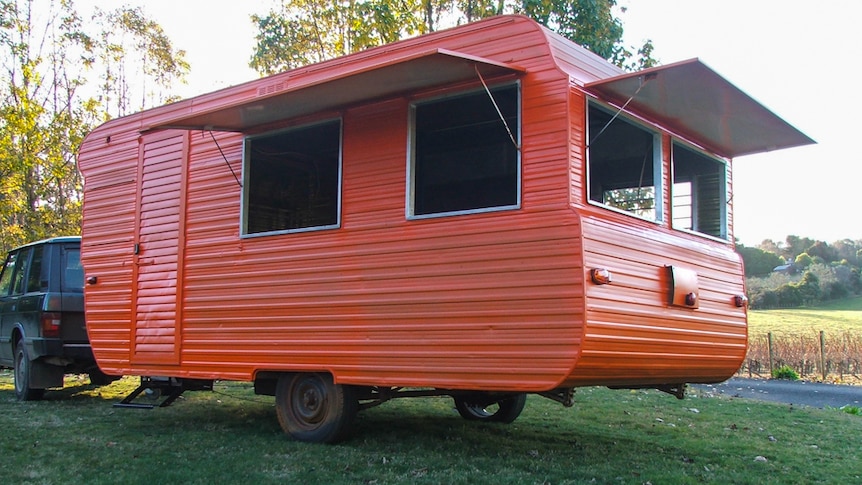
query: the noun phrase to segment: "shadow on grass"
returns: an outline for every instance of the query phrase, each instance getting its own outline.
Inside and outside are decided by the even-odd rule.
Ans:
[[[43,397],[36,401],[47,401],[51,402],[64,401],[85,401],[95,399],[107,401],[118,401],[130,393],[137,386],[137,381],[130,378],[122,379],[108,385],[98,385],[92,384],[86,375],[67,375],[64,380],[64,386],[60,388],[52,388],[46,390]],[[16,400],[13,378],[11,371],[1,371],[0,376],[0,400]]]

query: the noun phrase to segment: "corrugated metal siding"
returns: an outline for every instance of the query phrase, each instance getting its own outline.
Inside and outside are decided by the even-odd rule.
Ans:
[[[586,317],[581,354],[566,383],[572,385],[636,385],[723,381],[740,367],[747,348],[746,310],[734,306],[732,297],[744,293],[741,261],[730,244],[670,229],[670,151],[672,136],[662,132],[662,220],[655,223],[596,207],[588,203],[585,188],[587,176],[586,167],[585,125],[586,96],[576,85],[594,80],[593,76],[614,75],[596,69],[575,49],[551,38],[559,64],[572,78],[570,101],[571,142],[570,199],[573,208],[582,216]],[[699,275],[700,304],[698,309],[673,307],[668,304],[670,283],[665,267],[671,265],[692,269]],[[608,286],[598,286],[589,281],[590,268],[604,268],[611,271],[615,280]],[[728,204],[728,219],[732,210]]]
[[[744,358],[747,346],[746,310],[733,306],[733,295],[744,293],[739,258],[729,247],[704,240],[700,241],[658,230],[645,230],[619,216],[597,214],[583,219],[585,271],[596,266],[610,270],[614,278],[612,284],[600,286],[588,283],[586,287],[586,328],[581,357],[569,381],[576,384],[635,384],[721,381],[734,374]],[[668,306],[670,280],[665,271],[668,264],[697,271],[699,286],[699,309]]]
[[[405,218],[408,99],[396,99],[353,108],[344,113],[342,228],[322,231],[240,239],[239,230],[241,190],[209,136],[190,136],[182,296],[183,305],[180,362],[175,369],[135,362],[131,373],[250,379],[257,370],[323,369],[332,371],[340,383],[484,389],[547,389],[564,378],[578,352],[583,308],[578,217],[567,205],[567,78],[552,66],[542,32],[529,22],[507,19],[503,30],[470,28],[396,46],[392,49],[426,49],[428,44],[519,63],[531,70],[522,83],[523,129],[522,210],[417,220]],[[241,136],[221,133],[217,138],[235,172],[241,171]],[[99,152],[83,150],[80,164],[87,175],[90,157]],[[172,107],[145,113],[147,122],[165,116]],[[116,315],[95,322],[95,328],[112,326]],[[177,173],[164,171],[165,179],[175,185]],[[220,92],[226,98],[247,90]],[[146,311],[137,317],[138,323],[149,317]],[[88,290],[97,295],[101,285]]]
[[[182,268],[180,264],[183,249],[183,230],[185,199],[185,167],[187,131],[173,131],[146,135],[143,139],[139,167],[139,183],[137,230],[136,234],[137,250],[133,275],[134,336],[132,353],[134,363],[177,363],[181,315],[181,308],[178,304],[178,289],[182,287]]]
[[[87,276],[97,276],[98,285],[85,285],[86,317],[89,337],[94,353],[102,368],[118,370],[117,374],[130,373],[131,324],[133,320],[131,306],[133,264],[132,259],[136,221],[136,200],[138,173],[139,135],[135,127],[137,117],[130,117],[112,125],[106,125],[86,138],[79,152],[79,165],[85,176],[83,211],[81,259]]]
[[[567,47],[526,18],[510,17],[477,23],[323,63],[107,123],[88,136],[78,160],[86,179],[83,261],[88,275],[99,275],[99,284],[87,288],[89,326],[94,352],[106,372],[247,380],[260,370],[329,370],[340,383],[475,389],[544,390],[563,384],[666,383],[684,375],[710,380],[726,371],[745,351],[745,311],[729,308],[728,289],[741,290],[740,267],[725,244],[699,241],[694,235],[675,236],[668,228],[643,221],[629,226],[624,216],[587,205],[582,191],[584,99],[569,86],[577,78],[563,72],[549,55],[552,47],[566,69],[583,60],[595,72],[595,62],[582,49]],[[171,168],[152,175],[169,182],[178,203],[169,210],[171,240],[176,228],[177,254],[163,254],[168,265],[177,260],[177,310],[181,310],[171,349],[162,349],[179,361],[151,359],[151,363],[131,360],[134,327],[150,317],[148,308],[131,309],[141,288],[133,290],[136,187],[145,176],[137,173],[139,127],[163,123],[185,111],[239,102],[276,81],[309,82],[330,75],[349,62],[354,68],[381,56],[423,52],[430,45],[526,67],[529,73],[520,79],[522,102],[522,194],[521,209],[409,221],[405,214],[409,96],[345,108],[343,114],[342,228],[264,237],[240,238],[241,189],[227,165],[240,174],[242,163],[242,136],[235,134],[216,134],[227,163],[208,134],[191,133],[186,157],[178,145],[168,155]],[[701,279],[701,307],[695,311],[667,307],[663,265],[678,264],[696,269]],[[606,288],[587,283],[586,271],[595,264],[609,267],[618,279]],[[161,268],[161,283],[170,287],[170,269]],[[446,91],[441,88],[418,96],[434,96]],[[320,120],[340,114],[320,113]],[[186,189],[185,207],[179,202]]]

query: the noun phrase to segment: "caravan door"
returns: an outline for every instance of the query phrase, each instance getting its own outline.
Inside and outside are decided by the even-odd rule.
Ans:
[[[137,201],[132,298],[132,315],[135,320],[131,342],[132,362],[142,364],[179,364],[179,353],[181,310],[180,300],[182,281],[182,261],[184,241],[185,197],[187,168],[184,162],[188,157],[189,140],[187,131],[166,131],[143,135],[140,146],[137,185]]]

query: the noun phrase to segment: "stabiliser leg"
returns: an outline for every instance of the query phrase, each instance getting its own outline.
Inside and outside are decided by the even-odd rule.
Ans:
[[[142,376],[140,385],[121,401],[113,405],[113,407],[122,408],[145,409],[152,409],[156,407],[167,407],[182,395],[187,390],[212,390],[212,381],[188,380],[166,377],[158,377]],[[135,403],[134,400],[139,397],[143,393],[156,398],[165,397],[160,403]]]

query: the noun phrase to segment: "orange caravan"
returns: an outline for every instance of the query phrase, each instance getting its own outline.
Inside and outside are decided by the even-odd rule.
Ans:
[[[274,396],[283,430],[299,440],[331,442],[344,437],[358,410],[396,397],[448,395],[466,419],[512,422],[522,410],[526,393],[536,393],[570,405],[575,387],[658,388],[681,397],[686,383],[716,383],[733,375],[746,355],[747,327],[742,263],[733,246],[731,158],[813,142],[696,59],[629,74],[523,16],[500,16],[311,65],[109,121],[88,134],[79,152],[79,165],[85,179],[82,256],[86,279],[86,320],[93,353],[105,374],[142,376],[141,387],[121,403],[133,407],[136,394],[151,387],[168,392],[168,402],[187,389],[208,389],[216,379],[254,382],[256,393]]]

